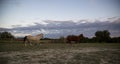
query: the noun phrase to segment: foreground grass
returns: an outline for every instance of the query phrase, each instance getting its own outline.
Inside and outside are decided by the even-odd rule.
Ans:
[[[11,42],[5,41],[1,41],[0,44],[0,52],[11,51],[25,51],[34,50],[49,49],[73,49],[71,48],[76,49],[88,47],[92,47],[103,48],[115,48],[119,49],[120,47],[120,43],[84,43],[74,44],[60,43],[40,43],[39,45],[33,44],[31,47],[29,44],[26,46],[24,46],[24,43],[19,41],[18,42],[16,41],[9,41]]]
[[[120,43],[87,43],[73,44],[57,43],[42,43],[39,45],[35,45],[35,44],[31,46],[30,45],[24,46],[24,43],[23,43],[19,41],[18,42],[16,41],[0,41],[0,64],[120,64]]]
[[[29,51],[31,50],[27,51],[21,51],[1,52],[0,55],[0,64],[120,64],[120,57],[119,59],[120,55],[119,56],[120,52],[120,49],[108,49],[110,48],[102,49],[94,47],[93,48],[89,47],[86,48],[76,49],[71,48],[73,49],[42,49],[38,51],[31,51],[33,50]]]

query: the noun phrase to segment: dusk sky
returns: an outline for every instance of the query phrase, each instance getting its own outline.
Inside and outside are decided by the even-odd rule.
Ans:
[[[66,36],[72,34],[76,35],[83,34],[87,37],[93,37],[95,32],[99,30],[109,30],[111,34],[112,37],[120,36],[120,28],[119,30],[120,24],[120,0],[0,0],[0,32],[4,31],[8,31],[10,32],[17,37],[19,37],[24,36],[29,34],[34,35],[41,33],[45,34],[45,37],[50,37],[54,38],[62,36]]]

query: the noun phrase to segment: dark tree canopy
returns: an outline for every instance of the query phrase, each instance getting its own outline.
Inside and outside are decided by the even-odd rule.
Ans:
[[[102,31],[97,31],[95,34],[95,36],[98,42],[108,42],[110,39],[110,32],[106,30]]]
[[[13,39],[14,37],[11,33],[7,32],[0,32],[0,39]]]
[[[66,42],[70,43],[68,42],[82,43],[97,43],[101,42],[112,43],[120,43],[120,37],[110,37],[110,32],[108,30],[104,30],[102,31],[96,31],[94,35],[96,35],[94,37],[90,38],[86,37],[82,34],[76,35],[69,35],[66,37],[61,36],[59,39],[59,41],[56,42],[63,42],[63,43]],[[0,40],[9,40],[14,39],[14,36],[9,32],[0,32]],[[45,38],[42,40],[55,40],[55,43],[57,39],[58,41],[58,39]]]
[[[108,30],[105,30],[101,31],[96,31],[95,33],[95,37],[90,38],[86,37],[82,34],[78,35],[69,35],[66,37],[69,42],[70,40],[73,41],[79,41],[79,43],[102,43],[100,42],[106,43],[104,42],[109,43],[119,43],[120,41],[120,37],[115,37],[111,38],[110,36],[110,32]]]

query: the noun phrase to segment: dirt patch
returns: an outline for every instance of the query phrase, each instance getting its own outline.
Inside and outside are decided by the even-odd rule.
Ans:
[[[32,51],[34,50],[23,52],[25,51],[21,51],[7,52],[0,52],[0,64],[119,64],[120,62],[120,57],[119,59],[120,55],[119,56],[120,52],[120,49],[110,49],[106,48],[102,49],[102,48],[89,47],[87,48],[71,49],[42,49],[38,51]]]

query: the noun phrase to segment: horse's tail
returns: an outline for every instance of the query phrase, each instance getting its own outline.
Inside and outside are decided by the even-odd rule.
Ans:
[[[27,37],[26,35],[24,38],[24,43],[26,41]]]

